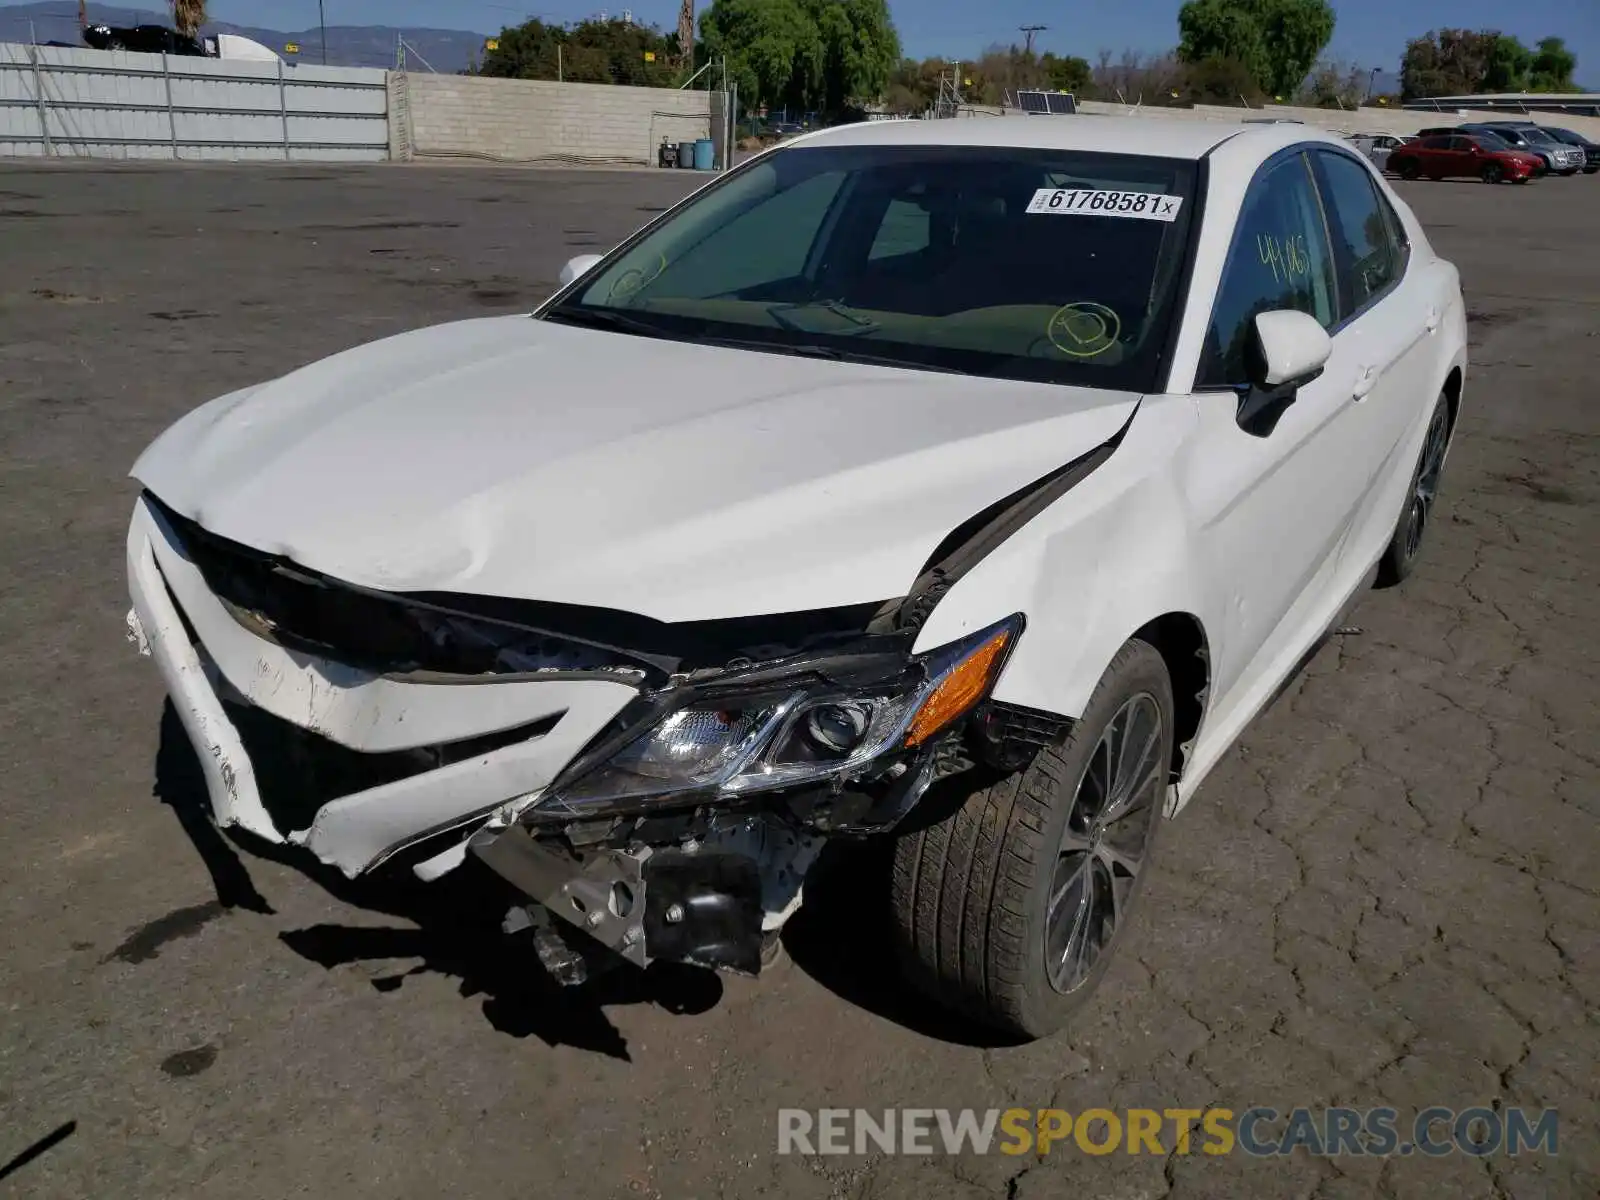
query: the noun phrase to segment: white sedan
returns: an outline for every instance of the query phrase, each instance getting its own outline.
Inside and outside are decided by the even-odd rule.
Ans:
[[[938,1002],[1026,1036],[1054,1031],[1101,979],[1148,872],[1153,838],[1372,581],[1399,582],[1418,560],[1464,388],[1465,317],[1457,269],[1436,255],[1412,211],[1348,143],[1309,127],[1085,118],[875,123],[810,134],[742,164],[600,257],[569,263],[560,291],[534,314],[448,323],[349,351],[200,407],[143,453],[128,548],[134,641],[154,658],[206,772],[216,821],[307,850],[353,876],[393,859],[429,880],[477,857],[527,894],[507,921],[570,979],[603,962],[681,961],[756,973],[801,900],[807,869],[828,838],[892,837],[892,924],[907,971]],[[347,767],[338,791],[276,793],[260,772],[259,729]]]

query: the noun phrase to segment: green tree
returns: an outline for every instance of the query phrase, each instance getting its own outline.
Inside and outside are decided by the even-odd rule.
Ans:
[[[1052,90],[1072,92],[1079,98],[1087,98],[1093,92],[1092,69],[1087,59],[1076,56],[1059,56],[1047,51],[1040,60],[1045,85]]]
[[[1240,60],[1211,55],[1195,63],[1184,64],[1175,89],[1179,103],[1236,106],[1242,102],[1251,107],[1259,106],[1267,99],[1251,70]]]
[[[499,77],[650,86],[669,86],[675,81],[674,56],[676,37],[664,35],[655,27],[619,20],[588,20],[568,28],[531,19],[520,26],[505,28],[498,37],[498,49],[487,52],[479,73]]]
[[[1180,44],[1178,57],[1192,66],[1210,59],[1241,63],[1260,88],[1274,96],[1288,96],[1298,90],[1334,33],[1335,15],[1327,0],[1189,0],[1179,11]]]
[[[883,98],[900,63],[900,43],[885,0],[715,0],[699,19],[706,58],[727,59],[730,78],[739,85],[742,106],[782,107],[839,115],[856,105]]]
[[[1515,38],[1494,30],[1440,29],[1408,42],[1402,62],[1402,95],[1404,99],[1521,91],[1572,91],[1576,59],[1560,38],[1545,38],[1531,51]]]
[[[1529,70],[1533,62],[1533,53],[1515,37],[1498,33],[1479,35],[1485,38],[1485,60],[1484,73],[1477,90],[1496,93],[1526,90]]]
[[[1548,37],[1539,42],[1530,62],[1529,90],[1543,92],[1573,92],[1578,90],[1573,78],[1577,64],[1577,58],[1565,45],[1564,39],[1557,37]]]
[[[1479,32],[1457,29],[1440,29],[1408,42],[1402,61],[1402,96],[1407,101],[1424,97],[1472,94],[1482,90],[1482,82],[1486,75],[1490,48],[1490,39]]]

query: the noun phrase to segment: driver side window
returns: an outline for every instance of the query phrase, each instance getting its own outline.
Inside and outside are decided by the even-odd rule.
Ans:
[[[648,293],[651,299],[676,298],[702,299],[733,294],[797,277],[804,271],[810,251],[845,178],[841,171],[814,174],[762,201],[727,222],[688,250],[681,259],[664,267],[652,282]],[[781,230],[781,236],[773,237],[773,229]]]
[[[1299,153],[1270,165],[1253,181],[1245,201],[1214,304],[1197,381],[1198,387],[1236,387],[1249,383],[1246,358],[1256,315],[1268,311],[1290,308],[1310,314],[1327,330],[1339,320],[1332,260],[1323,210],[1306,155]]]

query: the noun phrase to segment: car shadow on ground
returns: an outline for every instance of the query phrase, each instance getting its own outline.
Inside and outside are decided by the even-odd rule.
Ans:
[[[886,837],[862,842],[830,842],[806,879],[805,903],[787,925],[783,937],[786,951],[797,967],[843,1000],[925,1037],[958,1045],[989,1049],[1017,1045],[1017,1039],[954,1015],[917,991],[907,978],[896,955],[888,891],[894,843]]]
[[[385,993],[397,992],[409,977],[431,973],[457,978],[463,998],[483,997],[483,1016],[496,1030],[517,1038],[536,1037],[551,1046],[565,1045],[629,1061],[626,1040],[603,1010],[612,1005],[653,1004],[672,1014],[701,1014],[719,1003],[724,988],[715,973],[692,967],[658,963],[645,972],[623,963],[582,985],[561,986],[542,968],[527,933],[509,937],[500,926],[517,893],[474,860],[432,884],[418,880],[406,864],[416,856],[352,881],[299,848],[277,845],[234,829],[222,834],[212,822],[203,771],[171,702],[163,711],[155,769],[155,796],[172,810],[211,876],[217,901],[168,914],[133,932],[113,956],[135,962],[152,956],[162,937],[183,935],[234,908],[269,915],[274,911],[252,881],[244,855],[292,866],[344,904],[405,920],[411,927],[323,924],[280,932],[279,939],[298,955],[326,969],[361,962],[417,960],[416,964],[372,979],[373,988]]]

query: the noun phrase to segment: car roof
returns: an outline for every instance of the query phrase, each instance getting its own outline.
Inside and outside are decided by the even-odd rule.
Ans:
[[[1112,115],[1079,114],[1050,116],[981,117],[860,123],[816,131],[791,142],[787,146],[901,145],[962,146],[1070,150],[1198,160],[1224,142],[1247,139],[1263,159],[1283,147],[1306,141],[1323,141],[1342,146],[1343,140],[1326,131],[1298,123],[1258,123]]]

